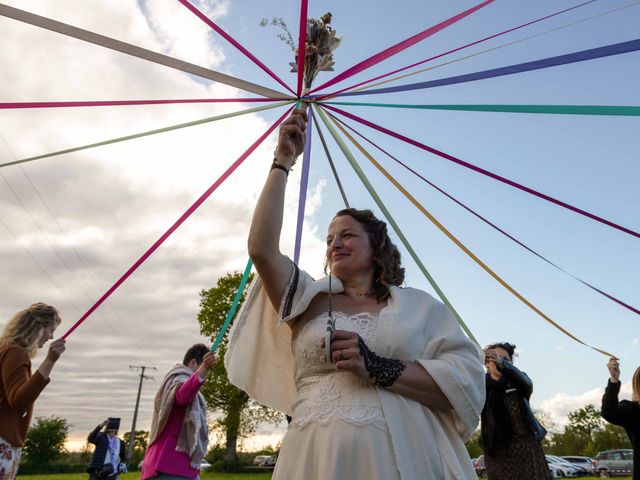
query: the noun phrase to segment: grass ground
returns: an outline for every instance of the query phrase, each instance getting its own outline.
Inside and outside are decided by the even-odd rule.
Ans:
[[[267,480],[271,478],[271,472],[240,474],[228,474],[208,472],[204,472],[201,476],[201,480]],[[88,474],[82,473],[68,474],[30,475],[18,475],[16,479],[23,480],[88,480]],[[141,477],[139,472],[134,472],[119,476],[119,480],[137,480]]]

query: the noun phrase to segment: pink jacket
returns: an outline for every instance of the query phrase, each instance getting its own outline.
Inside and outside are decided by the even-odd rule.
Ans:
[[[176,451],[177,444],[186,407],[193,402],[203,383],[196,372],[177,389],[175,401],[167,423],[158,437],[148,448],[144,458],[141,480],[145,480],[161,473],[195,479],[199,474],[199,470],[191,468],[189,456],[185,453]]]

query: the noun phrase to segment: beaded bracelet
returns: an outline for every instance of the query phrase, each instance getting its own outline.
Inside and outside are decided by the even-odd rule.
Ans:
[[[406,365],[401,360],[390,359],[382,357],[370,350],[361,337],[358,338],[360,354],[364,360],[365,368],[369,374],[370,378],[374,379],[374,384],[381,387],[389,387],[397,380],[405,369]]]

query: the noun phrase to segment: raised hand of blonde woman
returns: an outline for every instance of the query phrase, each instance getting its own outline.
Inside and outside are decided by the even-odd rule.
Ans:
[[[66,349],[65,340],[61,338],[54,341],[50,344],[47,355],[47,359],[53,363],[55,363],[59,359],[61,355]]]
[[[618,383],[619,381],[620,373],[619,362],[616,357],[611,357],[607,365],[610,375],[610,379],[611,383]]]
[[[289,170],[294,164],[296,159],[304,150],[306,124],[307,124],[307,114],[305,110],[301,109],[295,109],[290,116],[282,125],[279,131],[278,144],[275,155],[275,162]]]

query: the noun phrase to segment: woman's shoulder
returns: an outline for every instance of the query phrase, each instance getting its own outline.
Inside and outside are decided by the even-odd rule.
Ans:
[[[403,301],[420,302],[431,307],[436,307],[445,306],[442,302],[425,291],[412,287],[403,287],[393,286],[391,289],[391,296]]]
[[[4,364],[4,362],[19,363],[23,363],[30,364],[31,362],[28,354],[26,350],[22,347],[18,345],[12,343],[7,345],[0,347],[0,359]]]

